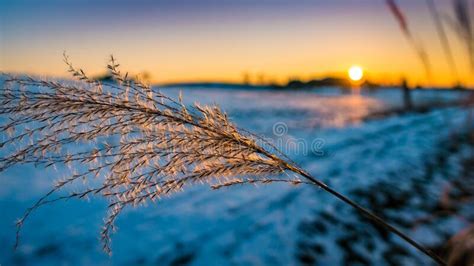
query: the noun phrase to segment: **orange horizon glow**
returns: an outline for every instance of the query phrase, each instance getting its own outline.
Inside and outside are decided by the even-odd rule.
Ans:
[[[329,64],[330,59],[324,57],[317,63],[293,63],[293,68],[283,68],[287,64],[275,65],[271,68],[265,69],[256,64],[247,68],[241,67],[230,67],[225,65],[230,59],[225,60],[223,66],[219,67],[221,63],[219,58],[209,59],[207,65],[198,65],[192,60],[188,65],[168,66],[157,66],[149,60],[139,61],[126,56],[118,56],[116,52],[114,55],[120,63],[123,71],[129,71],[132,76],[145,74],[150,77],[148,81],[153,84],[162,84],[204,82],[218,82],[243,83],[245,74],[249,77],[251,84],[276,84],[283,85],[295,78],[304,81],[329,77],[335,77],[350,80],[347,75],[347,69],[352,65],[348,63],[340,63],[333,67],[328,67],[335,64]],[[427,78],[423,69],[414,58],[412,64],[406,64],[402,72],[393,66],[404,65],[403,60],[398,60],[394,58],[389,66],[369,60],[358,60],[364,64],[364,80],[383,85],[398,85],[403,79],[407,79],[410,86],[452,87],[459,84],[448,68],[440,68],[436,71],[431,79]],[[65,78],[70,78],[66,68],[62,61],[62,55],[59,53],[51,57],[56,60],[48,60],[48,64],[39,66],[26,61],[17,68],[0,66],[0,71],[15,74],[26,74]],[[84,55],[74,56],[70,54],[71,60],[75,66],[82,68],[92,77],[103,75],[107,73],[105,67],[108,56],[90,56]],[[474,88],[473,76],[467,71],[460,73],[459,78],[463,86]],[[183,57],[182,59],[176,61],[187,61]],[[342,58],[337,61],[344,61]]]
[[[335,71],[327,71],[320,73],[302,70],[298,72],[290,69],[288,72],[282,71],[278,74],[259,71],[252,72],[243,70],[229,73],[217,70],[196,71],[192,74],[185,75],[180,72],[170,72],[166,75],[147,70],[143,70],[135,72],[130,72],[129,76],[133,77],[136,76],[143,77],[144,75],[149,77],[146,81],[152,84],[169,84],[209,82],[236,83],[244,83],[244,74],[249,79],[249,83],[255,85],[267,85],[271,84],[284,85],[295,78],[306,82],[315,79],[321,79],[331,77],[344,79],[351,81],[347,73],[347,67],[343,67]],[[363,80],[384,86],[394,86],[398,85],[406,78],[410,86],[437,87],[445,88],[459,85],[459,82],[450,75],[448,71],[437,74],[435,79],[428,81],[424,74],[423,70],[412,68],[412,74],[391,73],[380,71],[369,70],[364,67]],[[33,69],[22,71],[10,71],[0,68],[1,72],[18,75],[24,74],[38,76],[56,78],[71,78],[70,74],[66,71],[66,66],[61,64],[53,71]],[[96,67],[89,63],[77,64],[77,60],[71,59],[77,67],[83,68],[90,77],[99,77],[107,74],[105,67]],[[469,88],[474,88],[474,83],[468,73],[460,78],[461,84]],[[128,68],[126,64],[121,63],[122,71],[128,71],[134,68]],[[102,60],[102,65],[105,65],[106,60]],[[61,59],[57,60],[62,64]],[[121,62],[120,57],[117,61]]]

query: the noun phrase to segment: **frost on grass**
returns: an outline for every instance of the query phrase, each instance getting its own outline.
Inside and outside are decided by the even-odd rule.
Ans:
[[[26,77],[15,77],[7,76],[4,89],[0,96],[0,115],[4,118],[0,130],[8,133],[7,139],[0,143],[0,148],[5,149],[6,156],[0,159],[0,171],[16,165],[29,163],[47,167],[65,165],[70,168],[70,173],[66,178],[59,180],[51,190],[26,211],[23,217],[18,221],[17,245],[21,228],[31,212],[43,205],[64,199],[83,198],[94,195],[104,197],[110,202],[101,235],[104,250],[110,254],[110,235],[114,228],[114,221],[125,207],[139,205],[179,191],[189,185],[206,182],[214,189],[238,184],[280,182],[299,184],[300,180],[281,174],[288,170],[296,170],[292,163],[273,146],[262,138],[236,127],[218,106],[202,106],[197,103],[188,107],[183,104],[182,97],[173,99],[137,79],[132,79],[120,72],[118,64],[112,56],[107,67],[115,79],[113,83],[101,83],[89,78],[82,69],[76,69],[65,55],[64,60],[70,72],[78,81],[63,82]],[[61,191],[66,187],[80,188],[75,192],[69,193]],[[280,176],[271,179],[266,176]]]

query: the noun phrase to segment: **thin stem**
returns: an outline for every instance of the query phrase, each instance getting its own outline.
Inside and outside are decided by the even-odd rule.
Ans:
[[[441,258],[430,250],[424,247],[413,239],[408,236],[392,225],[388,223],[381,218],[365,208],[361,206],[347,197],[336,191],[322,182],[300,169],[289,166],[290,170],[306,178],[318,186],[336,197],[342,201],[348,204],[360,212],[368,218],[374,221],[388,230],[401,238],[417,249],[425,254],[431,258],[435,261],[440,265],[446,265],[446,262]]]
[[[444,52],[450,66],[452,73],[455,78],[457,83],[460,84],[459,74],[458,73],[457,69],[451,49],[448,39],[441,20],[439,11],[438,10],[434,1],[435,0],[427,0],[427,4],[431,14],[434,20],[435,24],[441,44],[442,44]]]

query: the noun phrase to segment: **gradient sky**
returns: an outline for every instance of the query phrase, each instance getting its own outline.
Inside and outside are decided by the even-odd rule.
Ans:
[[[402,76],[407,76],[411,84],[452,85],[455,80],[446,62],[429,13],[424,0],[399,0],[400,5],[407,13],[412,30],[428,49],[433,69],[433,77],[427,81],[423,68],[386,7],[384,0],[253,0],[218,0],[212,1],[186,0],[137,0],[131,1],[113,0],[0,0],[0,70],[6,72],[28,73],[45,75],[66,76],[61,54],[66,50],[75,65],[83,68],[93,76],[104,72],[108,57],[112,52],[124,68],[133,73],[149,72],[153,82],[212,81],[242,82],[243,72],[249,72],[252,78],[263,73],[266,80],[284,82],[293,77],[307,79],[329,75],[343,75],[352,64],[359,64],[365,69],[369,78],[375,81],[389,83],[398,82]],[[463,84],[474,85],[463,47],[456,36],[448,29],[452,46]],[[447,15],[452,14],[448,0],[438,0],[439,7]]]

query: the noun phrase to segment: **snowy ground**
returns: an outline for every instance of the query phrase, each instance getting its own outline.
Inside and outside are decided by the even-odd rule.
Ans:
[[[0,175],[0,265],[36,264],[40,265],[89,264],[202,265],[291,265],[316,263],[322,265],[369,263],[380,265],[403,263],[410,265],[425,264],[430,262],[397,238],[386,234],[321,190],[308,186],[291,186],[275,184],[264,186],[244,186],[214,191],[205,186],[194,187],[154,205],[127,211],[117,220],[119,230],[113,237],[113,256],[109,257],[101,251],[98,235],[107,204],[99,198],[86,201],[72,200],[45,207],[32,215],[24,227],[22,244],[16,252],[12,250],[15,232],[14,223],[31,204],[50,188],[51,181],[59,177],[60,173],[31,166],[11,168]],[[448,142],[465,128],[467,111],[453,108],[362,122],[369,113],[401,105],[400,91],[396,89],[358,95],[341,93],[336,89],[291,92],[266,90],[258,91],[206,89],[184,89],[185,101],[214,102],[222,106],[239,126],[271,138],[279,145],[296,142],[306,144],[306,148],[298,149],[283,147],[301,166],[339,191],[345,193],[373,209],[426,245],[435,247],[442,244],[443,238],[466,226],[460,219],[444,219],[438,223],[413,227],[406,224],[418,218],[425,217],[438,201],[443,186],[449,179],[459,176],[463,159],[469,151],[463,145],[449,154],[445,153]],[[450,100],[464,97],[458,92],[427,92],[415,92],[416,102]],[[274,133],[274,124],[283,125],[285,134]],[[164,89],[165,93],[176,95],[177,89]],[[316,139],[319,144],[316,150],[310,146]]]

